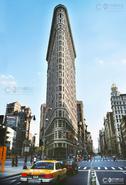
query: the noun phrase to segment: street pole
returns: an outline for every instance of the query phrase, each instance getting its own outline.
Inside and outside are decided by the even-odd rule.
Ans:
[[[44,119],[42,120],[44,120],[43,127],[43,148],[42,155],[42,159],[44,159],[45,153],[45,132],[46,126],[45,125],[46,121],[50,120],[47,118],[46,119],[46,115],[48,111],[48,110],[52,110],[52,108],[50,107],[45,107]]]

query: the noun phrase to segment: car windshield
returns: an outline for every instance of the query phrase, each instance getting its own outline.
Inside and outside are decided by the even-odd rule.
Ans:
[[[53,170],[54,168],[54,163],[48,162],[38,162],[34,164],[31,168],[32,169],[46,169]]]

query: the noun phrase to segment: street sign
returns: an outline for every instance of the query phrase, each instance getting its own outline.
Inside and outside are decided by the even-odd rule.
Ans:
[[[29,146],[25,146],[27,147],[24,147],[24,152],[29,152]]]

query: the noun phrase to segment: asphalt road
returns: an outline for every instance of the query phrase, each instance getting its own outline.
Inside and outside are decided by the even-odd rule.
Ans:
[[[97,157],[90,161],[82,161],[78,163],[78,170],[79,170],[78,174],[69,176],[66,178],[64,182],[62,182],[62,185],[89,185],[89,175],[91,170],[95,170],[97,177],[97,179],[96,177],[98,184],[96,185],[126,185],[126,160],[121,160],[113,161],[112,158],[107,158],[103,160],[103,158]],[[13,185],[21,185],[20,179],[19,176],[3,179],[5,180],[2,182],[0,182],[0,185],[4,184]],[[61,183],[58,184],[61,185]]]
[[[84,185],[88,184],[87,179],[88,181],[88,171],[84,171],[86,172],[79,172],[78,174],[69,176],[65,179],[66,180],[61,183],[60,181],[58,185],[62,185],[60,184],[65,185]],[[6,185],[4,184],[11,185],[22,185],[21,181],[20,183],[20,178],[19,176],[17,177],[13,177],[7,178],[0,182],[0,185]]]

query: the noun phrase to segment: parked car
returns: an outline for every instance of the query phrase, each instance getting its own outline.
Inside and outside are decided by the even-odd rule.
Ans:
[[[64,163],[64,165],[67,170],[67,174],[74,174],[78,173],[78,166],[76,161],[71,159],[70,160],[66,160]]]
[[[60,161],[52,160],[41,160],[43,161],[38,161],[34,164],[33,165],[30,169],[26,169],[22,171],[20,179],[20,181],[24,183],[24,184],[33,183],[56,183],[61,180],[65,178],[66,176],[67,169],[62,165]]]

